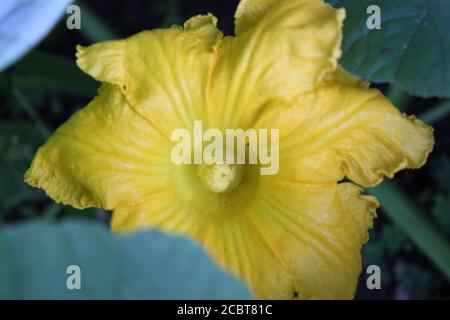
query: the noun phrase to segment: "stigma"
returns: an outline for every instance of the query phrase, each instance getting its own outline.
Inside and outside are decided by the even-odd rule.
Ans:
[[[243,169],[241,165],[227,164],[217,164],[209,165],[203,164],[198,167],[198,175],[202,184],[208,191],[216,193],[224,193],[234,189],[240,184],[242,177],[242,171]]]

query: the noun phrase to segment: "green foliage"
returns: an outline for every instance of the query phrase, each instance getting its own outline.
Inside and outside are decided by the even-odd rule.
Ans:
[[[436,280],[432,273],[429,272],[425,269],[415,264],[408,263],[404,262],[399,262],[395,270],[395,274],[396,278],[401,279],[399,290],[404,290],[405,298],[421,299],[425,299],[430,296],[434,288],[437,284],[435,280]]]
[[[449,20],[450,0],[329,0],[333,5],[346,7],[347,13],[344,30],[343,56],[341,62],[346,69],[370,81],[392,83],[415,95],[428,97],[433,96],[450,96],[450,27]],[[371,5],[378,5],[381,9],[382,24],[380,30],[368,30],[366,23],[369,16],[366,9]]]
[[[0,149],[0,218],[2,213],[20,203],[37,197],[39,192],[24,184],[22,177],[24,171],[28,165],[28,162],[32,159],[33,153],[38,144],[42,143],[43,139],[40,134],[35,125],[31,123],[23,121],[19,122],[14,122],[0,122]]]
[[[450,193],[446,194],[447,195],[441,194],[436,194],[434,198],[434,202],[433,204],[432,211],[434,218],[443,231],[450,235]]]
[[[436,186],[438,191],[434,194],[433,198],[432,207],[432,214],[434,219],[441,229],[443,231],[447,234],[450,234],[450,159],[449,155],[444,155],[437,158],[432,162],[432,174],[436,182]]]
[[[379,186],[368,191],[382,201],[384,211],[414,242],[436,265],[446,277],[450,279],[450,245],[447,237],[440,233],[416,204],[412,200],[409,196],[400,189],[400,187],[391,181],[385,181]]]
[[[7,228],[0,232],[0,299],[232,299],[250,299],[251,296],[245,286],[215,264],[203,250],[192,241],[179,237],[169,236],[157,231],[148,231],[120,237],[112,235],[105,227],[96,224],[67,222],[60,225],[45,223],[31,223],[16,227]],[[70,265],[77,265],[81,270],[81,290],[68,290],[66,282],[70,275],[65,272]]]
[[[56,55],[37,50],[30,53],[16,64],[13,78],[11,81],[22,90],[31,90],[35,92],[39,92],[52,90],[61,93],[76,94],[91,97],[95,94],[98,83],[90,77],[84,73],[76,66],[74,58],[70,59]]]
[[[427,123],[432,124],[433,124],[444,118],[446,118],[449,114],[450,116],[450,101],[446,100],[433,108],[422,113],[419,117],[419,119],[420,119]]]
[[[448,193],[450,193],[450,156],[447,154],[440,157],[436,157],[432,162],[432,174],[434,178],[437,183],[439,188]]]
[[[81,29],[85,36],[90,40],[94,42],[98,42],[102,41],[113,40],[119,38],[116,32],[110,26],[103,22],[100,18],[96,16],[86,2],[81,2],[79,1],[75,4],[79,5],[83,15],[81,22]]]

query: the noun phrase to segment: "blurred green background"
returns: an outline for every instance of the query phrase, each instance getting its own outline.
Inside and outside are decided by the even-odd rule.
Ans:
[[[78,210],[53,203],[42,191],[29,187],[23,183],[22,176],[37,149],[58,126],[68,119],[70,115],[88,103],[95,94],[98,84],[76,68],[74,55],[76,44],[86,45],[103,40],[125,37],[143,30],[180,24],[192,15],[211,12],[219,18],[219,27],[227,34],[233,34],[233,17],[238,1],[189,0],[115,1],[98,0],[94,1],[76,2],[81,8],[82,30],[67,30],[66,25],[67,14],[40,43],[25,56],[0,74],[0,229],[29,220],[45,220],[78,219],[98,222],[108,225],[110,214],[98,209]],[[426,166],[420,170],[403,172],[396,175],[395,184],[388,183],[372,191],[379,197],[383,207],[378,213],[369,243],[363,249],[364,266],[373,264],[380,265],[382,272],[382,290],[367,290],[365,282],[366,276],[364,267],[357,295],[358,299],[450,299],[450,285],[445,273],[450,274],[448,240],[450,236],[450,105],[447,99],[434,97],[424,98],[407,93],[394,84],[376,84],[404,111],[415,114],[431,123],[436,128],[436,146]]]

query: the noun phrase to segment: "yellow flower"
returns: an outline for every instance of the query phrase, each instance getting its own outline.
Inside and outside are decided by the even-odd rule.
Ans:
[[[338,67],[345,10],[333,8],[318,0],[242,0],[236,12],[236,36],[224,36],[216,27],[216,18],[211,15],[193,17],[181,27],[145,31],[123,40],[105,42],[78,48],[77,63],[82,70],[103,83],[96,98],[62,125],[39,151],[25,177],[27,183],[43,189],[57,202],[80,208],[99,207],[113,211],[112,229],[120,232],[152,227],[190,236],[200,242],[217,261],[245,281],[259,298],[353,298],[361,267],[360,248],[367,240],[378,203],[374,197],[361,194],[361,187],[374,186],[401,169],[422,167],[433,146],[433,130],[419,120],[400,114],[381,93]],[[192,130],[195,120],[203,121],[204,128],[255,128],[280,129],[279,172],[275,175],[260,175],[259,165],[244,165],[233,171],[221,167],[207,168],[203,165],[175,165],[171,160],[171,134],[176,127]]]

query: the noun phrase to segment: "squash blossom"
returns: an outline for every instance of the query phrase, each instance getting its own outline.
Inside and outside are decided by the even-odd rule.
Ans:
[[[171,233],[181,234],[197,240],[218,263],[246,282],[258,298],[345,299],[353,297],[362,268],[360,250],[367,240],[378,203],[374,197],[362,194],[362,188],[374,186],[401,169],[422,167],[433,147],[433,129],[414,117],[401,114],[382,93],[340,68],[336,62],[341,54],[342,27],[345,14],[344,9],[336,9],[319,0],[241,0],[235,16],[235,36],[224,36],[216,26],[218,20],[212,15],[197,15],[180,26],[141,32],[126,39],[99,43],[77,49],[77,64],[85,72],[102,83],[96,98],[62,125],[38,151],[25,177],[27,184],[44,189],[54,201],[78,208],[99,207],[112,211],[111,229],[116,232],[128,232],[143,228],[156,227]],[[175,143],[170,137],[175,129],[184,128],[193,132],[194,121],[202,121],[204,129],[210,128],[279,129],[279,171],[273,175],[260,175],[260,164],[227,165],[174,164],[170,156]]]

